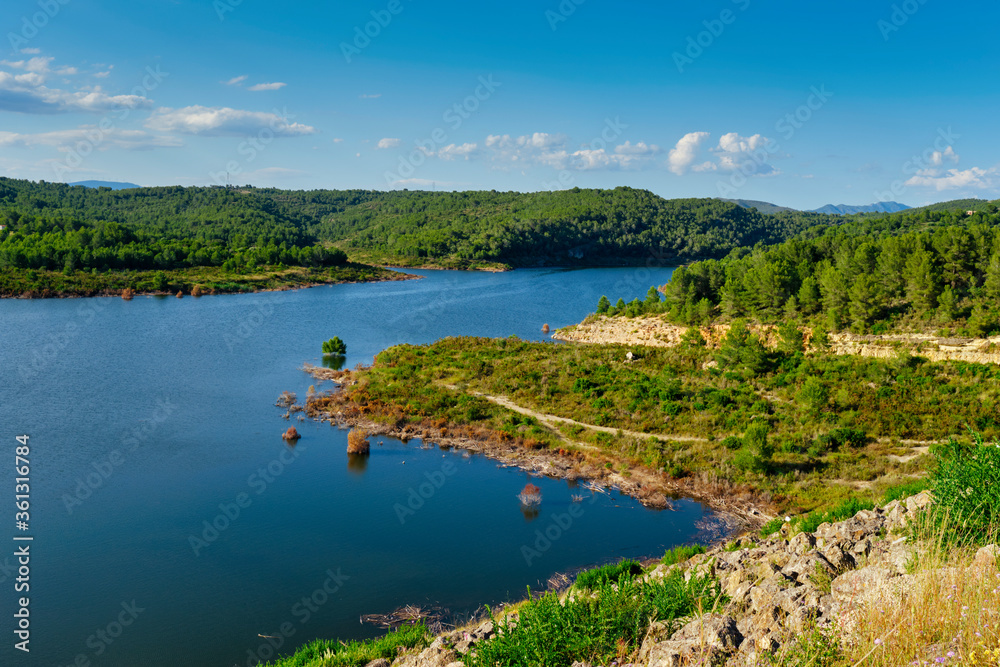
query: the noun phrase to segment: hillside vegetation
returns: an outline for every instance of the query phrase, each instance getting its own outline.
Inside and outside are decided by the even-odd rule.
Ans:
[[[789,211],[772,217],[715,199],[665,200],[641,189],[573,190],[552,193],[474,192],[283,191],[274,189],[157,187],[117,190],[0,179],[0,222],[15,233],[0,240],[0,267],[68,270],[173,269],[192,266],[220,266],[232,272],[263,265],[328,266],[344,263],[344,252],[379,263],[428,264],[459,268],[481,266],[669,264],[700,258],[724,256],[734,248],[779,242],[809,227],[828,222],[828,217]]]

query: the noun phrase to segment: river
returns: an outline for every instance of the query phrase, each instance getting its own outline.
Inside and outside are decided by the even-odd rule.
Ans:
[[[397,343],[425,343],[450,335],[511,336],[544,341],[543,323],[553,329],[577,322],[594,309],[600,295],[643,298],[649,285],[666,283],[672,269],[654,269],[520,270],[507,273],[416,271],[421,280],[318,287],[294,291],[182,298],[3,300],[0,304],[0,434],[6,454],[0,479],[0,538],[9,545],[0,552],[0,603],[4,620],[0,665],[28,665],[217,666],[246,665],[287,653],[314,637],[364,638],[380,632],[358,621],[362,614],[387,612],[403,604],[441,605],[466,615],[482,604],[517,599],[556,573],[623,557],[656,556],[668,547],[691,540],[712,512],[698,503],[680,500],[673,511],[652,511],[617,493],[595,495],[561,480],[535,479],[477,455],[381,438],[365,465],[348,464],[345,432],[325,424],[291,421],[304,436],[294,448],[279,439],[287,425],[274,401],[284,389],[303,395],[313,380],[299,369],[304,362],[320,364],[320,343],[336,334],[348,344],[347,364],[368,363],[380,350]],[[11,631],[16,602],[15,534],[30,537],[30,654],[16,651]],[[30,522],[27,532],[14,528],[14,447],[18,434],[30,435]],[[537,516],[523,513],[515,494],[530,480],[542,488],[543,501]]]

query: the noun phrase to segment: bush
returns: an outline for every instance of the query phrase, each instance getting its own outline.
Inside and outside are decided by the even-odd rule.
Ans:
[[[338,640],[315,640],[302,647],[294,654],[267,664],[271,667],[311,667],[317,665],[325,667],[360,667],[380,658],[392,660],[398,656],[400,650],[427,646],[429,634],[425,625],[405,626],[382,637],[370,640],[342,642]]]
[[[870,501],[866,501],[855,498],[851,498],[824,512],[814,511],[796,520],[793,525],[796,531],[812,533],[823,523],[831,523],[845,520],[852,517],[860,511],[873,509],[875,505]]]
[[[947,520],[949,531],[954,538],[961,532],[977,543],[982,543],[990,537],[991,529],[1000,519],[1000,442],[984,443],[981,434],[972,433],[972,444],[962,443],[953,438],[935,452],[938,462],[937,468],[932,472],[932,491],[934,496],[936,513],[942,521]]]
[[[762,538],[765,538],[779,531],[784,523],[784,519],[780,517],[772,519],[766,523],[759,529],[759,533]]]
[[[882,504],[887,504],[895,500],[901,500],[917,494],[929,488],[931,484],[930,479],[920,479],[893,486],[887,489],[884,494]]]
[[[706,549],[703,545],[680,545],[666,551],[661,561],[665,565],[671,565],[683,562],[695,555],[706,553]]]
[[[642,566],[634,560],[624,560],[618,563],[603,566],[582,572],[578,575],[575,584],[579,588],[585,590],[592,590],[609,583],[617,583],[623,579],[630,579],[643,572]]]
[[[651,619],[663,621],[674,630],[679,624],[678,620],[700,609],[709,611],[725,602],[717,581],[708,577],[694,577],[685,582],[683,572],[675,571],[662,580],[648,583],[626,578],[615,586],[608,582],[600,585],[591,596],[576,596],[561,602],[557,594],[549,593],[537,600],[528,602],[520,608],[516,623],[494,618],[498,632],[493,638],[477,646],[476,653],[467,655],[464,660],[469,667],[503,667],[507,666],[564,667],[578,660],[607,665],[614,660],[623,663],[639,649]]]
[[[342,356],[346,355],[346,345],[339,337],[335,336],[322,344],[322,350],[325,355],[336,356]]]
[[[366,455],[370,453],[370,444],[367,438],[367,433],[362,430],[353,429],[348,434],[348,443],[347,454]]]

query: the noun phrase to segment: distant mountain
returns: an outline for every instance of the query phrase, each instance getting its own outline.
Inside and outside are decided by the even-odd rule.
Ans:
[[[722,199],[720,200],[729,203],[733,203],[745,208],[756,208],[761,214],[772,214],[780,212],[787,212],[797,210],[787,207],[785,207],[762,201],[739,199]]]
[[[72,186],[82,186],[92,188],[108,187],[115,190],[138,188],[142,186],[132,183],[88,180],[66,184]]]
[[[857,206],[845,205],[826,205],[811,212],[835,215],[849,215],[857,213],[867,213],[874,212],[889,213],[901,211],[909,209],[909,206],[893,201],[888,202],[878,202],[873,204]]]

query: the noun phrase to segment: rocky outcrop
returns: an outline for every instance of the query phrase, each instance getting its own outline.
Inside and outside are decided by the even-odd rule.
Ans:
[[[301,438],[301,436],[294,427],[290,427],[283,433],[282,438],[287,441],[292,442],[296,441]]]
[[[677,565],[660,565],[643,575],[646,580],[660,580],[679,568],[687,579],[707,574],[718,579],[729,601],[725,608],[693,618],[680,628],[656,621],[649,628],[632,666],[669,667],[684,665],[748,666],[762,664],[761,655],[775,652],[811,627],[834,631],[848,642],[857,629],[853,627],[856,609],[874,604],[889,604],[904,597],[920,580],[910,572],[918,549],[905,535],[910,522],[932,502],[929,492],[925,492],[902,501],[895,501],[873,510],[865,510],[842,522],[821,524],[813,533],[790,534],[790,525],[762,540],[751,534],[739,539],[734,548],[720,546]],[[472,630],[460,630],[437,637],[428,650],[396,660],[391,667],[452,667],[448,661],[475,650],[476,643],[490,639],[497,631],[489,620]],[[979,549],[972,566],[993,577],[1000,559],[1000,547],[992,545]],[[969,575],[947,567],[920,575],[931,578]]]
[[[901,350],[933,361],[952,360],[979,363],[1000,364],[1000,336],[980,339],[966,338],[949,338],[925,334],[905,334],[859,335],[847,333],[830,334],[831,353],[842,355],[855,355],[879,358],[894,358]],[[671,324],[656,316],[646,316],[634,318],[595,316],[578,325],[557,330],[552,337],[557,340],[601,344],[636,345],[655,347],[671,347],[679,345],[688,327]],[[710,348],[718,348],[728,331],[728,324],[699,327],[700,332]],[[778,344],[777,325],[751,325],[750,331],[759,336],[765,345],[772,348]],[[806,330],[804,335],[808,344],[811,332]]]

